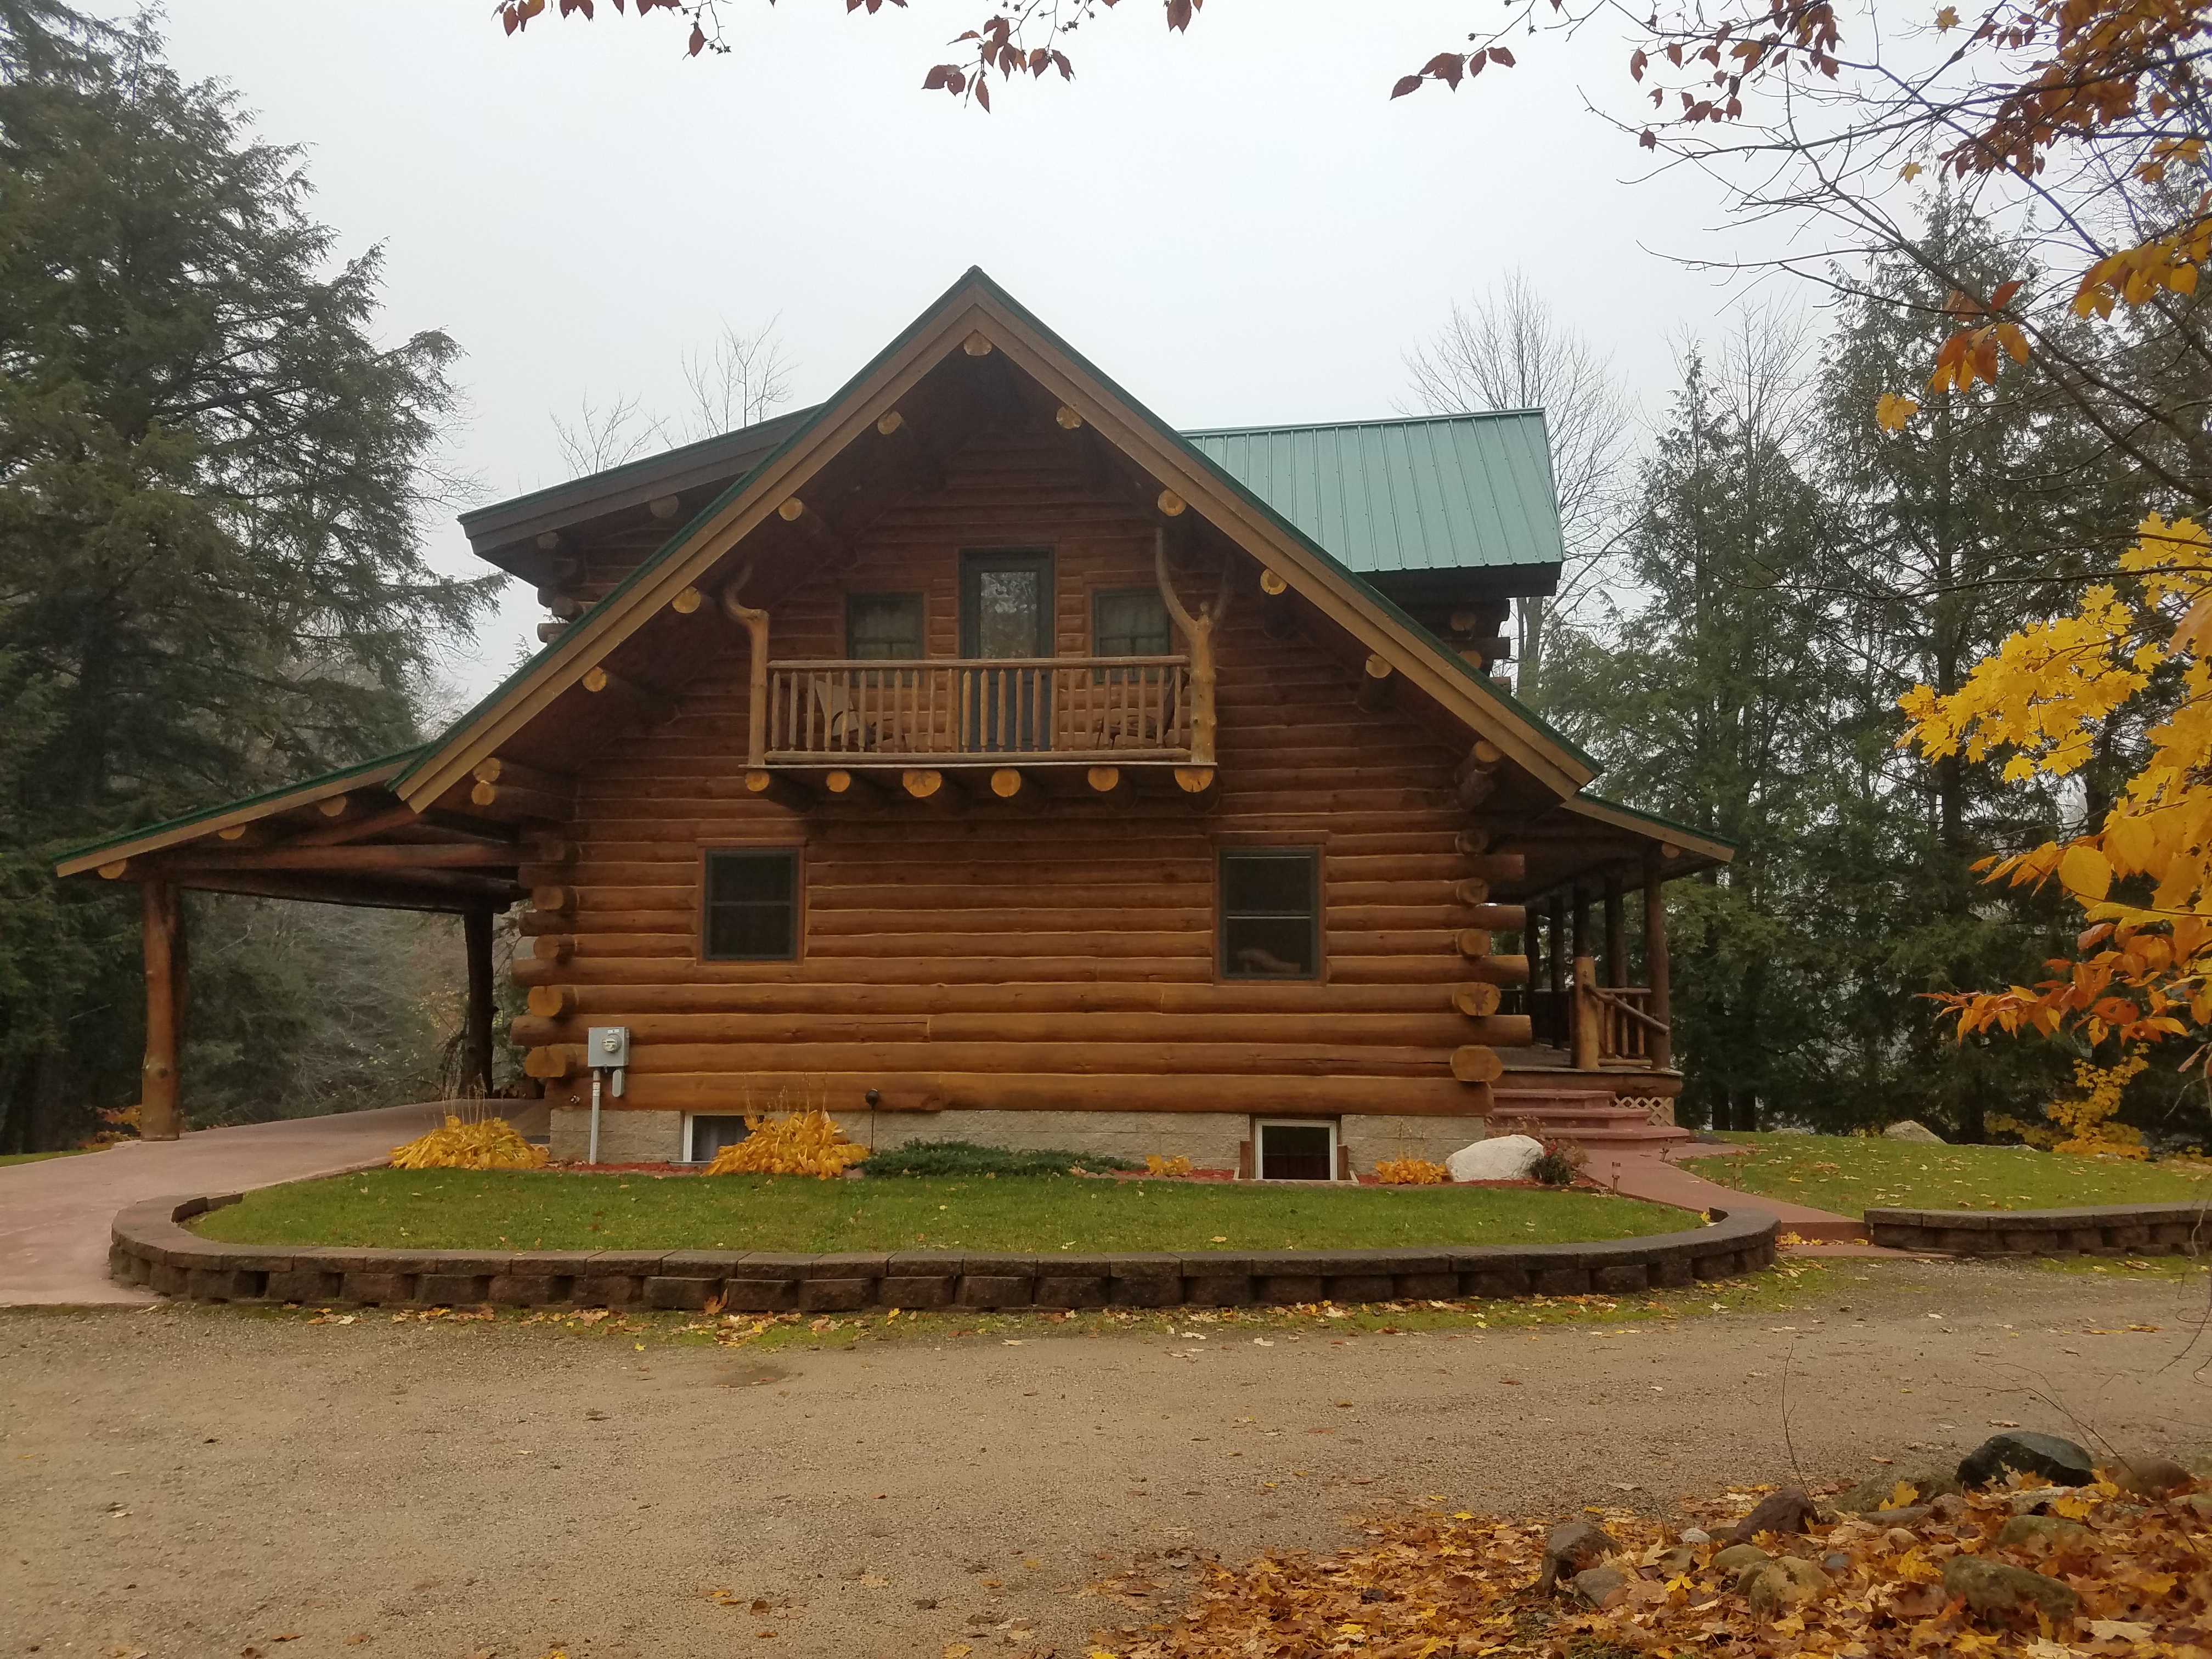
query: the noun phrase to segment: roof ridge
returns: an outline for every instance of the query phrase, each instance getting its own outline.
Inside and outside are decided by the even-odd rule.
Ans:
[[[1342,420],[1237,425],[1178,429],[1180,436],[1191,439],[1270,433],[1331,430],[1363,427],[1393,426],[1536,416],[1547,419],[1547,411],[1541,405],[1505,410],[1445,411],[1418,415],[1367,417]]]

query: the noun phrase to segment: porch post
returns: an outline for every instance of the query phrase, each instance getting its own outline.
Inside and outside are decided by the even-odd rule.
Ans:
[[[492,1092],[492,1032],[494,1002],[494,981],[492,952],[493,918],[489,909],[472,908],[464,913],[467,981],[466,1024],[460,1085],[463,1092],[488,1097]]]
[[[1590,954],[1589,938],[1589,896],[1578,882],[1571,890],[1571,957],[1577,963]]]
[[[1553,1020],[1553,1045],[1565,1048],[1571,1040],[1571,1015],[1565,1005],[1566,973],[1565,948],[1567,897],[1563,890],[1552,895],[1547,927],[1547,976]]]
[[[1649,1007],[1651,1017],[1663,1026],[1671,1026],[1670,985],[1660,848],[1654,845],[1646,848],[1644,862],[1644,881],[1647,968],[1650,994]],[[1651,1031],[1649,1050],[1655,1070],[1668,1070],[1673,1068],[1671,1029]]]
[[[1605,957],[1606,983],[1620,988],[1629,983],[1623,900],[1623,884],[1618,870],[1607,874],[1604,893]]]
[[[179,1092],[179,1062],[186,963],[180,896],[173,883],[150,879],[142,883],[142,939],[147,1002],[146,1041],[139,1107],[139,1133],[145,1140],[169,1140],[179,1138],[182,1128]]]

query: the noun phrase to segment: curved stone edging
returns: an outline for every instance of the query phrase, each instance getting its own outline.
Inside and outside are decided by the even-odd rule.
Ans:
[[[113,1224],[110,1273],[119,1281],[197,1300],[424,1305],[579,1306],[700,1311],[712,1301],[733,1312],[834,1311],[895,1306],[905,1309],[1213,1305],[1638,1293],[1729,1276],[1772,1264],[1779,1223],[1765,1212],[1714,1212],[1713,1225],[1640,1238],[1544,1246],[1175,1254],[995,1255],[933,1252],[810,1255],[751,1252],[425,1251],[237,1245],[201,1238],[179,1224],[238,1200],[239,1194],[151,1200],[122,1209]]]
[[[1864,1218],[1873,1243],[1903,1249],[1935,1249],[1959,1255],[2068,1254],[2127,1255],[2160,1253],[2197,1254],[2212,1246],[2212,1211],[2201,1203],[2124,1205],[2075,1208],[2001,1212],[1956,1212],[1887,1208],[1866,1210]]]

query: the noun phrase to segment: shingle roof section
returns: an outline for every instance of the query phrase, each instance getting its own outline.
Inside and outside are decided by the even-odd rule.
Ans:
[[[1182,435],[1340,561],[1360,574],[1558,565],[1564,551],[1543,413],[1527,410],[1416,417],[1336,424],[1195,431]]]

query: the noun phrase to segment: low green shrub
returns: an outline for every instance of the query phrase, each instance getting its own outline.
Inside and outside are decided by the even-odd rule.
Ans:
[[[1136,1170],[1144,1167],[1138,1163],[1103,1154],[1057,1151],[1012,1150],[958,1140],[920,1141],[872,1154],[860,1168],[867,1177],[988,1176],[1020,1176],[1066,1175],[1074,1167],[1094,1170]]]

